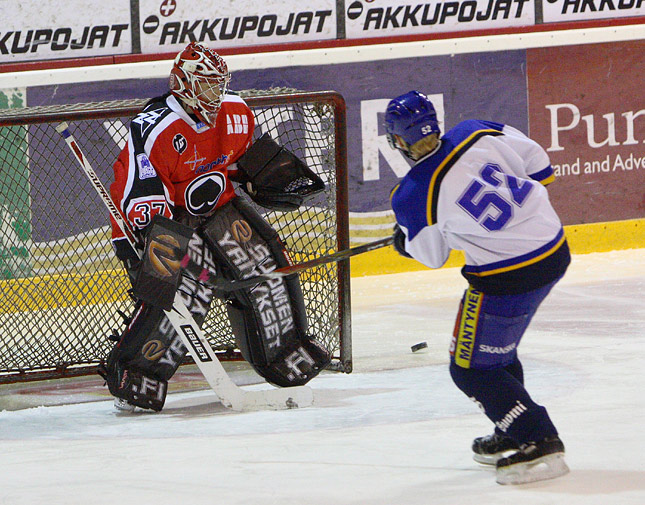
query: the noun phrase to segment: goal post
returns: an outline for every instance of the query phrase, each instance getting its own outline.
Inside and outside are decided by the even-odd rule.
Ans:
[[[54,127],[65,120],[105,187],[113,181],[112,166],[127,139],[129,120],[144,107],[146,100],[116,101],[0,110],[0,318],[0,383],[57,378],[92,373],[112,347],[107,335],[123,328],[122,314],[130,314],[134,305],[127,292],[130,287],[128,277],[111,249],[108,212]],[[345,101],[337,92],[255,91],[239,92],[253,111],[256,121],[255,139],[265,132],[305,161],[326,183],[326,190],[294,212],[276,212],[258,208],[284,241],[295,263],[349,248]],[[337,263],[321,265],[300,274],[310,330],[332,352],[332,369],[349,373],[352,369],[349,259]],[[241,359],[223,303],[215,298],[202,330],[221,359]]]

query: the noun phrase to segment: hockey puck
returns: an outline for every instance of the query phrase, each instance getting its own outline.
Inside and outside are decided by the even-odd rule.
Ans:
[[[424,349],[428,347],[427,342],[423,341],[425,342],[421,342],[412,346],[411,347],[412,352],[416,352],[422,349]]]

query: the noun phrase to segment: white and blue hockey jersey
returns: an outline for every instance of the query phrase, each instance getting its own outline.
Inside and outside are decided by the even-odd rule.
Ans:
[[[438,268],[446,262],[451,249],[464,250],[466,261],[462,273],[473,287],[485,293],[501,295],[527,292],[555,280],[564,273],[570,261],[570,256],[560,219],[551,205],[545,186],[555,179],[547,153],[535,142],[513,127],[488,121],[468,120],[460,123],[444,135],[437,149],[418,161],[392,191],[391,201],[397,222],[406,236],[405,249],[412,257],[431,268]]]

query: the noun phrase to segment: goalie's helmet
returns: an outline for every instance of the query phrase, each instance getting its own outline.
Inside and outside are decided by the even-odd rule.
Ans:
[[[230,79],[230,74],[226,62],[214,51],[196,42],[191,42],[184,50],[179,53],[175,59],[170,75],[169,86],[171,93],[180,100],[201,120],[208,124],[213,125],[227,90]]]
[[[401,150],[406,156],[411,157],[409,147],[423,138],[432,134],[439,136],[441,132],[439,126],[436,112],[434,106],[427,96],[417,91],[410,91],[391,100],[386,108],[385,117],[385,128],[388,141],[392,148]],[[398,136],[407,143],[407,147],[398,142],[394,135]]]

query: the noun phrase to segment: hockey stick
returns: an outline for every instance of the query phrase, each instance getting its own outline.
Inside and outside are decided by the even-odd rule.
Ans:
[[[237,411],[268,409],[284,409],[310,406],[313,402],[313,391],[307,386],[297,386],[281,389],[276,388],[251,391],[245,390],[236,385],[228,375],[186,306],[177,291],[172,309],[164,312],[188,350],[191,350],[191,355],[204,377],[223,405]],[[69,130],[68,123],[62,122],[55,128],[63,137],[117,224],[123,231],[134,250],[138,252],[136,248],[136,237],[132,229],[122,216]]]
[[[252,287],[262,282],[287,276],[318,266],[347,259],[353,256],[391,245],[393,242],[393,237],[388,237],[383,239],[352,248],[340,251],[329,255],[323,256],[301,263],[284,267],[268,272],[264,272],[255,276],[236,281],[229,281],[221,278],[201,266],[192,260],[188,254],[184,255],[181,265],[199,280],[221,291],[233,291]]]

